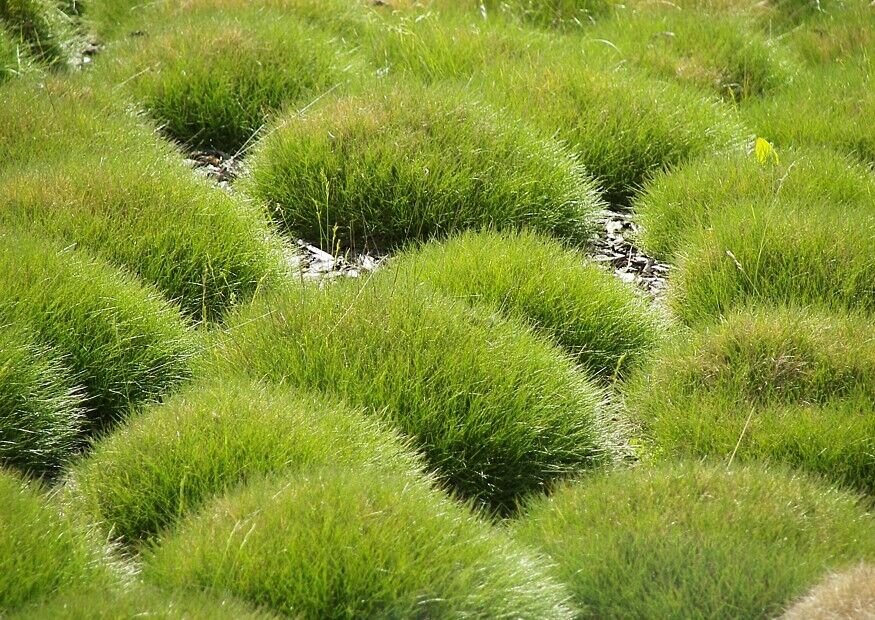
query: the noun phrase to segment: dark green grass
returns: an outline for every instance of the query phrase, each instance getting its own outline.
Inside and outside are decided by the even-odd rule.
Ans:
[[[873,312],[875,304],[875,217],[868,208],[838,212],[827,206],[816,210],[810,205],[799,207],[790,203],[728,207],[712,218],[712,228],[697,234],[684,249],[679,265],[670,278],[669,303],[676,315],[688,324],[700,324],[717,319],[739,306],[757,303],[784,305],[794,304]]]
[[[444,236],[455,231],[481,227],[512,228],[528,226],[576,243],[586,243],[593,230],[593,218],[600,205],[593,183],[572,156],[558,144],[541,137],[503,115],[450,89],[382,90],[368,96],[344,98],[301,116],[285,117],[254,155],[252,174],[245,187],[253,195],[268,204],[274,217],[287,231],[330,250],[334,248],[393,248],[411,240]]]
[[[508,2],[502,2],[495,0],[489,0],[482,3],[491,12],[506,11],[524,23],[530,24],[541,27],[563,30],[571,30],[589,26],[600,19],[610,15],[614,4],[611,0],[512,0]]]
[[[100,555],[91,545],[86,532],[60,513],[57,506],[45,497],[37,485],[25,483],[16,476],[0,470],[0,581],[0,608],[6,613],[59,592],[85,587],[103,588],[112,581],[109,574],[99,563]]]
[[[208,500],[260,474],[303,471],[314,466],[336,464],[357,468],[376,467],[410,474],[424,467],[397,435],[378,425],[372,417],[365,417],[362,412],[326,398],[260,385],[236,378],[228,377],[195,386],[162,405],[154,406],[96,445],[91,455],[74,470],[72,490],[79,507],[114,536],[133,544],[150,538]]]
[[[484,233],[464,233],[444,243],[430,243],[410,251],[393,263],[394,268],[451,296],[521,319],[565,348],[588,371],[604,379],[625,378],[657,341],[661,331],[656,313],[635,290],[619,281],[607,271],[587,261],[583,254],[564,248],[560,243],[533,233]]]
[[[145,577],[171,587],[194,587],[229,593],[292,618],[378,618],[572,618],[565,589],[547,576],[540,560],[515,546],[504,533],[478,519],[468,509],[423,484],[413,483],[410,478],[351,469],[322,469],[284,480],[256,483],[215,502],[168,537],[146,558]]]
[[[279,617],[242,603],[227,596],[189,591],[168,592],[148,586],[136,585],[123,589],[111,589],[79,588],[65,592],[44,602],[24,608],[19,613],[9,616],[9,620],[113,620],[145,618],[159,620],[271,620]]]
[[[582,618],[772,618],[830,569],[840,569],[875,556],[875,520],[859,503],[857,498],[800,475],[751,467],[728,468],[687,464],[637,468],[596,476],[558,490],[552,497],[534,503],[515,531],[521,541],[541,547],[559,566],[558,574],[572,589],[576,602],[587,609]]]
[[[337,282],[324,290],[309,286],[264,298],[234,319],[229,340],[215,350],[220,363],[293,386],[331,392],[382,414],[413,439],[442,479],[460,495],[477,500],[498,511],[510,512],[519,498],[542,489],[561,477],[598,465],[609,458],[610,443],[602,409],[603,391],[592,384],[556,346],[536,337],[522,325],[443,297],[409,279],[389,272],[365,282]]]
[[[73,455],[80,443],[83,418],[82,397],[74,382],[74,377],[65,364],[63,358],[50,348],[40,344],[23,329],[3,325],[0,329],[0,464],[39,476],[51,477],[57,474]]]
[[[731,205],[770,205],[774,203],[791,203],[803,208],[809,205],[816,211],[825,209],[838,212],[851,208],[851,215],[857,208],[866,209],[875,202],[875,173],[849,156],[824,149],[810,149],[781,150],[778,163],[760,164],[753,153],[705,158],[656,177],[636,201],[635,208],[642,231],[640,241],[649,254],[671,260],[683,245],[697,230],[710,227],[713,213],[720,213]],[[779,217],[780,211],[778,207],[775,217]]]
[[[0,85],[9,80],[25,72],[29,68],[29,64],[27,54],[22,47],[4,27],[0,22]]]
[[[111,68],[110,79],[127,83],[134,97],[146,107],[169,135],[184,143],[234,153],[250,142],[264,125],[269,114],[285,107],[302,108],[364,72],[339,41],[282,10],[261,9],[189,10],[173,20],[160,20],[150,28],[146,36],[137,38],[119,49],[118,64]]]
[[[121,417],[130,405],[159,397],[189,375],[189,362],[196,349],[193,335],[175,308],[167,303],[152,289],[107,265],[70,249],[60,250],[55,246],[18,233],[2,232],[0,238],[0,323],[24,326],[61,354],[83,385],[90,419],[96,425],[102,425]]]
[[[49,65],[66,63],[70,56],[74,31],[67,15],[64,14],[54,0],[0,0],[0,25],[5,25],[14,37],[26,45],[31,56]]]
[[[742,461],[758,460],[780,462],[875,495],[875,334],[869,317],[805,310],[795,307],[777,310],[760,309],[733,313],[722,323],[692,335],[686,334],[662,350],[651,373],[635,382],[625,401],[653,443],[654,451],[660,456],[712,457]]]

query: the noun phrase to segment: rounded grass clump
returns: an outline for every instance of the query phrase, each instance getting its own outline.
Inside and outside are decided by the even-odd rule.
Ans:
[[[642,466],[587,478],[533,504],[514,530],[521,541],[539,547],[558,564],[558,576],[571,588],[575,601],[586,609],[586,617],[611,618],[773,618],[826,571],[841,568],[875,556],[875,520],[854,497],[802,476],[769,469],[683,464],[652,468]]]
[[[468,232],[452,238],[443,244],[433,242],[412,250],[398,258],[394,265],[396,269],[452,297],[489,308],[522,320],[566,349],[588,372],[605,379],[625,378],[657,341],[661,332],[657,315],[634,289],[618,280],[605,270],[587,261],[583,254],[563,247],[560,243],[534,233]]]
[[[639,241],[651,255],[672,259],[694,231],[710,227],[713,214],[722,212],[730,205],[758,205],[787,202],[803,208],[809,204],[818,209],[828,208],[839,211],[848,207],[865,207],[875,201],[875,174],[865,166],[848,156],[828,150],[815,148],[781,151],[779,163],[760,164],[754,154],[735,153],[701,159],[654,178],[635,202],[635,208],[642,231]]]
[[[73,455],[80,443],[83,418],[82,397],[74,382],[74,378],[61,357],[50,348],[39,343],[22,329],[4,325],[0,329],[0,464],[39,476],[51,477],[57,474]]]
[[[831,574],[791,607],[781,616],[779,620],[840,620],[844,618],[858,618],[862,620],[875,616],[875,567],[871,564],[861,564],[853,568],[837,573]]]
[[[190,318],[217,322],[234,303],[248,300],[260,285],[278,278],[283,271],[280,242],[272,233],[266,217],[250,203],[230,195],[197,178],[168,151],[153,153],[147,148],[132,152],[78,158],[62,165],[51,161],[41,165],[34,165],[0,179],[3,208],[0,221],[11,227],[26,227],[64,243],[74,243],[156,285],[166,297],[178,303]]]
[[[498,618],[572,618],[565,588],[547,576],[540,560],[517,547],[499,530],[484,522],[446,496],[406,477],[349,469],[321,469],[285,480],[256,483],[218,500],[186,522],[146,556],[144,575],[164,586],[197,588],[226,593],[285,615],[298,618],[422,617],[435,618],[481,617]]]
[[[875,493],[875,333],[869,317],[792,308],[735,311],[721,323],[692,335],[687,334],[665,347],[648,376],[640,378],[627,394],[626,403],[654,445],[655,454],[667,456],[733,458],[738,461],[772,461],[808,471],[867,493]]]
[[[327,398],[270,387],[237,378],[228,377],[196,385],[161,405],[155,405],[97,444],[88,458],[79,464],[72,474],[74,499],[85,513],[125,542],[134,543],[149,539],[204,503],[257,475],[298,471],[331,463],[355,468],[376,467],[399,472],[416,472],[423,466],[398,436],[356,410]]]
[[[799,207],[788,202],[774,205],[729,207],[712,217],[712,228],[695,235],[683,251],[678,267],[670,277],[669,303],[676,315],[689,325],[707,323],[727,314],[736,307],[757,303],[776,305],[812,305],[835,309],[848,309],[869,312],[875,310],[875,219],[869,208],[836,212],[829,204],[816,210],[811,204]]]
[[[262,128],[269,114],[286,107],[303,108],[351,79],[354,75],[350,70],[356,63],[342,48],[342,43],[283,10],[240,8],[219,13],[208,7],[198,11],[189,11],[131,44],[113,70],[130,77],[131,93],[161,122],[165,132],[187,144],[235,153],[251,141]]]
[[[156,292],[130,277],[77,251],[59,250],[53,245],[20,233],[1,232],[0,242],[0,323],[24,326],[61,354],[84,388],[89,416],[97,427],[121,417],[130,405],[157,398],[189,375],[189,362],[195,351],[194,336],[174,307],[164,301]]]
[[[0,0],[0,26],[4,25],[16,38],[26,45],[31,56],[48,64],[65,64],[72,53],[70,49],[74,34],[70,21],[54,0]]]
[[[34,484],[26,484],[16,476],[0,470],[0,585],[0,609],[7,613],[57,593],[87,587],[104,587],[111,582],[109,573],[98,564],[100,554],[91,546],[87,533],[59,512],[58,508]]]
[[[322,289],[311,286],[264,298],[235,318],[229,339],[215,351],[220,365],[246,369],[255,376],[280,381],[289,386],[327,391],[382,414],[411,438],[441,478],[463,497],[475,499],[500,512],[512,512],[519,498],[543,489],[558,479],[605,462],[612,448],[602,411],[603,391],[592,383],[557,346],[535,336],[522,325],[441,296],[414,281],[389,272],[364,282],[344,281]]]
[[[593,231],[593,219],[600,205],[594,185],[574,158],[557,143],[540,137],[524,126],[449,89],[383,90],[371,95],[343,98],[306,114],[285,118],[257,150],[246,187],[251,194],[267,203],[276,220],[289,232],[330,250],[338,245],[344,248],[392,248],[409,241],[443,236],[464,229],[489,227],[508,228],[530,227],[575,243],[585,243]]]

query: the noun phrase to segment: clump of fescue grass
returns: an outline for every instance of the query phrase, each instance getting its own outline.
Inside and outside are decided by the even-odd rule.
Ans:
[[[589,262],[583,254],[563,247],[560,243],[535,233],[468,232],[454,237],[444,243],[433,242],[411,250],[397,259],[393,268],[450,296],[521,319],[569,351],[584,368],[603,379],[625,378],[657,341],[661,332],[657,316],[637,291],[613,277],[609,272]]]
[[[0,85],[26,71],[29,65],[26,55],[19,44],[4,27],[0,22]]]
[[[857,618],[861,620],[875,616],[875,567],[871,564],[861,564],[856,567],[830,575],[784,613],[779,620],[837,620]]]
[[[370,95],[343,98],[304,115],[284,118],[256,152],[246,190],[268,204],[273,217],[289,232],[327,248],[392,248],[412,240],[428,239],[471,228],[509,228],[530,227],[580,245],[586,242],[594,230],[594,218],[601,205],[594,184],[572,155],[559,144],[538,135],[530,129],[456,91],[444,89],[393,88]]]
[[[820,312],[793,307],[781,309],[759,309],[734,312],[723,322],[692,335],[684,334],[664,348],[648,376],[641,376],[628,391],[625,402],[654,445],[655,455],[781,462],[822,476],[864,492],[875,493],[875,418],[872,414],[875,401],[875,334],[869,317],[835,312]]]
[[[73,501],[114,536],[132,544],[148,540],[211,498],[262,474],[294,472],[332,463],[356,468],[377,467],[392,471],[413,473],[424,468],[422,463],[396,434],[359,411],[322,396],[264,386],[240,378],[226,377],[197,385],[161,405],[156,405],[95,445],[88,459],[78,465],[72,475]]]
[[[670,278],[669,303],[675,314],[688,324],[702,324],[726,315],[734,308],[753,303],[810,305],[836,309],[848,309],[872,312],[875,308],[875,219],[868,208],[835,212],[829,204],[817,209],[809,204],[800,207],[792,203],[728,206],[721,213],[712,215],[712,228],[695,234],[682,251],[678,267]]]
[[[59,592],[85,587],[105,587],[111,580],[108,572],[99,565],[100,554],[93,548],[86,532],[58,511],[58,507],[46,497],[35,483],[26,484],[16,476],[0,470],[0,552],[0,609],[7,613]]]
[[[60,250],[54,245],[17,232],[1,232],[0,238],[0,323],[24,326],[61,354],[82,384],[91,421],[99,427],[122,416],[130,405],[159,397],[189,374],[189,362],[195,351],[194,336],[178,312],[152,289],[110,266],[70,249]]]
[[[500,2],[496,0],[489,0],[482,3],[489,10],[495,11],[502,10],[508,11],[523,22],[543,27],[569,30],[588,26],[600,18],[609,16],[615,3],[608,0],[512,0],[508,2]]]
[[[573,618],[564,587],[547,576],[540,559],[515,546],[502,531],[478,519],[467,508],[423,484],[412,483],[408,477],[349,469],[320,469],[285,480],[258,482],[216,501],[161,542],[146,558],[144,575],[159,584],[224,592],[288,616],[301,618],[408,617],[478,617]]]
[[[4,24],[15,37],[26,45],[31,56],[49,65],[66,63],[70,56],[71,43],[75,35],[69,19],[53,0],[0,0],[0,25]]]
[[[817,210],[826,208],[838,211],[848,208],[864,208],[875,200],[875,177],[869,169],[849,156],[824,149],[782,150],[779,163],[760,164],[754,154],[740,153],[704,158],[655,177],[635,202],[635,208],[642,230],[640,241],[649,254],[671,260],[694,231],[710,227],[713,214],[724,210],[730,205],[768,205],[785,202],[802,207],[810,204]]]
[[[275,620],[279,617],[218,593],[202,593],[190,590],[166,591],[138,584],[124,589],[119,588],[109,589],[80,588],[65,592],[44,602],[27,607],[16,614],[9,616],[9,620],[24,620],[36,618],[43,620],[118,620],[122,618],[146,618],[159,620]]]
[[[440,477],[458,493],[503,513],[512,511],[519,498],[549,486],[553,481],[605,462],[613,448],[602,410],[603,392],[575,368],[573,361],[554,345],[535,336],[522,325],[439,295],[414,279],[387,272],[364,282],[340,281],[323,290],[309,285],[264,298],[234,319],[229,339],[214,350],[221,366],[244,368],[254,376],[280,381],[290,386],[328,391],[381,414],[410,436]]]
[[[857,497],[822,485],[804,476],[778,470],[687,464],[636,468],[590,477],[578,484],[565,486],[550,497],[534,503],[515,529],[520,541],[541,547],[559,566],[558,575],[572,589],[575,601],[586,609],[588,618],[772,618],[824,572],[875,557],[875,519],[861,506]]]
[[[76,387],[71,373],[60,356],[49,347],[42,345],[22,329],[10,326],[0,326],[0,464],[27,473],[48,477],[56,475],[72,456],[80,443],[83,418],[82,396]]]
[[[286,107],[303,108],[363,73],[355,58],[343,50],[343,42],[281,10],[244,8],[219,12],[213,9],[189,10],[172,20],[155,20],[147,35],[118,48],[119,56],[115,66],[110,66],[110,78],[128,85],[132,94],[162,125],[165,132],[183,143],[235,153],[249,143],[263,127],[270,114]]]
[[[825,10],[788,33],[784,40],[785,44],[792,49],[807,63],[814,66],[825,64],[844,63],[851,59],[863,59],[875,44],[875,13],[867,3],[852,0],[840,3],[829,3]]]

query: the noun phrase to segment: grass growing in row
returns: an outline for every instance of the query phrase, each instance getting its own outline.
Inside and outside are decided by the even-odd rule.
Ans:
[[[511,512],[519,498],[547,487],[555,480],[608,460],[611,445],[602,415],[603,392],[580,373],[559,348],[529,332],[524,326],[441,296],[413,280],[388,272],[363,282],[345,280],[324,289],[308,286],[263,298],[233,320],[230,338],[215,350],[219,363],[292,386],[327,391],[382,414],[416,442],[430,465],[459,495],[477,500],[500,512]]]
[[[53,477],[67,463],[80,443],[83,420],[82,396],[75,386],[72,375],[60,355],[38,342],[23,329],[4,325],[0,330],[0,464],[38,476]]]
[[[130,543],[145,541],[198,508],[201,504],[260,474],[306,471],[315,466],[335,464],[359,468],[372,467],[411,473],[421,470],[423,465],[399,437],[357,410],[322,397],[259,385],[250,381],[226,377],[218,381],[199,384],[161,405],[153,406],[96,445],[89,458],[76,467],[72,475],[73,501],[114,536]]]
[[[25,483],[14,475],[0,469],[0,585],[0,609],[7,613],[57,593],[85,587],[103,588],[111,582],[109,572],[99,564],[100,554],[91,545],[86,532],[60,513],[57,506],[44,495],[37,485]]]
[[[558,575],[571,588],[576,602],[586,609],[587,618],[772,618],[830,569],[840,569],[875,556],[875,520],[859,503],[858,498],[799,475],[758,468],[707,467],[700,465],[665,465],[657,468],[639,467],[591,477],[578,484],[563,487],[552,496],[535,502],[516,528],[518,539],[543,549],[559,566]]]
[[[843,618],[864,618],[875,615],[875,566],[867,564],[860,565],[842,572],[831,574],[791,607],[781,616],[780,620],[825,620]]]
[[[117,48],[118,61],[108,66],[110,73],[107,79],[128,84],[134,97],[145,106],[169,134],[184,143],[234,153],[250,142],[263,127],[269,114],[286,107],[302,108],[363,72],[358,62],[342,49],[342,43],[281,8],[274,9],[263,7],[218,11],[209,7],[180,14],[173,20],[153,22],[146,35]]]
[[[634,289],[620,282],[608,272],[587,261],[583,254],[564,248],[560,243],[533,233],[468,232],[452,238],[444,243],[433,242],[411,250],[398,258],[392,266],[406,277],[425,283],[450,296],[521,319],[568,350],[580,364],[592,373],[605,379],[625,378],[657,341],[660,335],[660,326],[655,312]]]
[[[392,89],[365,96],[342,98],[302,116],[285,117],[257,150],[252,165],[252,174],[245,187],[253,195],[268,204],[273,215],[289,232],[327,248],[392,248],[410,240],[426,239],[470,228],[514,228],[528,226],[576,243],[586,243],[593,230],[593,218],[600,205],[595,186],[571,154],[555,143],[479,103],[466,99],[464,92],[441,89]]]
[[[799,207],[789,202],[769,205],[731,206],[712,217],[712,228],[697,234],[685,248],[678,267],[670,279],[669,302],[676,315],[689,324],[702,324],[724,316],[737,307],[757,303],[780,305],[813,305],[826,308],[858,310],[868,312],[875,310],[875,218],[868,207],[836,213],[829,205],[816,209],[809,204]]]
[[[781,151],[779,163],[760,164],[754,154],[736,153],[702,159],[656,177],[635,201],[635,210],[643,230],[640,241],[650,254],[667,259],[673,258],[693,232],[710,226],[713,214],[725,210],[728,205],[768,205],[786,202],[804,208],[810,204],[814,210],[827,209],[839,212],[847,208],[867,208],[875,199],[875,176],[869,168],[849,156],[824,149],[809,148]]]
[[[795,307],[777,310],[759,309],[732,313],[724,322],[666,346],[649,375],[641,378],[627,396],[627,404],[652,441],[658,454],[695,458],[712,457],[742,461],[773,461],[814,473],[869,493],[875,493],[875,382],[875,332],[868,317],[806,310]]]
[[[50,65],[66,63],[71,54],[71,48],[75,33],[68,16],[64,14],[54,0],[0,0],[0,26],[5,25],[15,38],[26,46],[31,56]]]
[[[218,500],[192,518],[145,557],[145,577],[165,586],[201,588],[228,593],[290,617],[305,618],[414,617],[573,618],[564,587],[547,576],[540,559],[520,549],[501,531],[476,518],[466,507],[421,483],[413,483],[409,477],[338,468],[315,470],[285,480],[258,482]]]
[[[59,249],[54,245],[17,232],[0,232],[0,323],[24,326],[61,354],[82,385],[90,420],[97,427],[121,417],[131,405],[159,397],[188,375],[190,359],[195,351],[193,335],[175,308],[166,302],[151,288],[105,264],[76,251]]]

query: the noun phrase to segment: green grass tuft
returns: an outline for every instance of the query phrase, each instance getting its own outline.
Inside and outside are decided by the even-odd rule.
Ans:
[[[100,554],[91,545],[86,532],[81,530],[71,520],[59,513],[57,506],[42,494],[35,484],[26,484],[17,477],[0,469],[0,585],[0,609],[7,613],[56,593],[84,587],[105,587],[110,581],[109,573],[98,564]]]
[[[837,309],[849,309],[872,312],[875,308],[875,218],[868,208],[835,212],[829,204],[817,209],[808,203],[801,207],[788,203],[728,207],[712,217],[712,229],[698,233],[684,249],[679,265],[670,278],[669,303],[676,315],[689,324],[702,324],[727,314],[736,307],[756,303],[780,305],[809,305]]]
[[[146,559],[145,576],[161,584],[224,592],[294,618],[356,618],[363,617],[412,618],[493,617],[572,618],[564,588],[546,575],[540,560],[517,547],[502,532],[481,521],[453,500],[406,477],[347,469],[318,470],[283,481],[254,484],[217,501],[164,540]]]
[[[30,64],[26,52],[22,50],[21,46],[4,27],[0,22],[0,85],[7,81],[24,73],[29,69]]]
[[[760,309],[733,313],[723,322],[691,336],[686,334],[663,350],[649,375],[636,381],[625,401],[661,456],[712,457],[742,461],[758,460],[778,462],[814,473],[875,495],[875,381],[875,336],[870,317],[788,308],[777,310]]]
[[[640,241],[649,254],[671,260],[697,230],[710,227],[713,214],[722,212],[732,205],[769,205],[781,203],[795,204],[802,208],[810,205],[814,211],[825,209],[835,211],[865,209],[875,201],[875,175],[863,165],[846,155],[818,148],[781,151],[779,164],[760,164],[753,153],[705,158],[656,177],[636,201],[635,210],[643,230]]]
[[[18,233],[0,232],[0,323],[24,326],[61,354],[82,383],[91,421],[99,426],[123,416],[130,405],[159,397],[189,374],[189,361],[195,351],[194,336],[177,311],[150,288],[104,264],[70,249],[59,251],[55,246]]]
[[[0,0],[0,26],[5,25],[16,39],[26,45],[31,56],[49,65],[66,63],[70,57],[72,41],[75,35],[68,17],[61,10],[54,0]]]
[[[275,218],[289,231],[331,251],[336,244],[344,248],[392,248],[408,241],[443,236],[459,230],[492,226],[499,228],[531,227],[576,243],[585,243],[593,231],[593,218],[600,204],[593,184],[572,156],[557,143],[541,138],[527,128],[478,103],[463,99],[461,93],[439,89],[413,89],[406,91],[396,89],[364,97],[345,98],[301,116],[286,117],[256,152],[246,190],[268,204]]]
[[[0,328],[0,464],[38,476],[53,477],[70,460],[80,443],[83,418],[82,396],[74,384],[73,376],[60,356],[50,348],[40,344],[29,334],[19,328],[5,326]]]
[[[593,374],[605,379],[625,378],[657,341],[661,331],[657,316],[638,292],[614,278],[609,272],[587,261],[583,254],[564,248],[557,242],[533,233],[486,233],[464,233],[442,244],[432,243],[414,249],[398,258],[394,268],[451,296],[521,319],[569,351],[580,364]]]
[[[559,566],[558,574],[572,589],[576,602],[586,608],[586,617],[611,618],[772,618],[825,572],[875,557],[875,519],[860,506],[856,497],[819,484],[803,476],[757,468],[708,467],[699,465],[667,465],[656,468],[641,467],[588,478],[585,482],[560,488],[553,496],[535,503],[516,528],[519,540],[541,547]]]
[[[388,272],[365,282],[338,282],[323,290],[311,285],[263,299],[235,318],[229,340],[215,351],[220,363],[296,387],[317,389],[338,394],[352,403],[380,412],[414,440],[434,469],[460,495],[478,500],[501,513],[513,510],[518,499],[568,475],[597,465],[608,458],[609,444],[602,409],[603,392],[581,374],[559,348],[527,331],[524,326],[441,296],[410,279]]]
[[[73,501],[114,536],[130,543],[142,542],[170,526],[209,499],[262,474],[293,472],[331,463],[353,467],[377,467],[400,472],[416,472],[423,465],[395,434],[360,412],[326,398],[272,388],[225,376],[220,380],[197,385],[161,405],[155,405],[97,444],[88,459],[79,464],[72,475]]]

